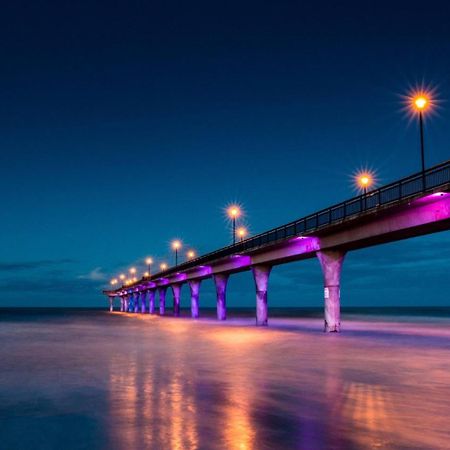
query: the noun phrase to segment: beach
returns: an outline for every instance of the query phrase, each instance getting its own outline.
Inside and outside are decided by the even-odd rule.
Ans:
[[[185,310],[180,318],[90,310],[44,310],[27,312],[18,309],[0,311],[0,449],[237,449],[446,449],[450,440],[448,421],[450,414],[450,324],[449,313],[391,315],[359,313],[342,313],[342,333],[322,333],[323,321],[317,314],[305,317],[279,312],[269,319],[269,327],[254,327],[254,318],[230,311],[228,321],[218,323],[211,314],[198,320],[188,318]]]

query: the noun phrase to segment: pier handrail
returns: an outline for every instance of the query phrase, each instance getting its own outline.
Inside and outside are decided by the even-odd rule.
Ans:
[[[446,184],[450,183],[450,159],[423,172],[419,172],[347,200],[281,226],[276,227],[231,245],[219,249],[154,274],[125,287],[130,288],[143,282],[155,280],[231,255],[255,249],[287,239],[313,232],[327,226],[339,223],[344,220],[355,217],[361,214],[389,204],[395,204],[424,193],[431,192]]]

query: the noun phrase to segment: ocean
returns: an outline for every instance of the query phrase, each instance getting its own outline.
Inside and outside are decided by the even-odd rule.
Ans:
[[[159,449],[306,449],[409,449],[426,450],[450,448],[450,308],[351,308],[342,310],[342,333],[323,334],[322,309],[279,309],[269,310],[269,328],[254,327],[253,310],[228,310],[228,321],[219,323],[214,318],[214,310],[201,310],[202,318],[193,321],[184,309],[180,318],[153,315],[112,313],[102,310],[52,309],[0,309],[0,450],[31,449]]]

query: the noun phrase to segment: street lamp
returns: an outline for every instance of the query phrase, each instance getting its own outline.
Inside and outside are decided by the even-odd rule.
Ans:
[[[126,279],[125,273],[124,275],[123,273],[119,275],[119,279],[123,282],[121,283],[124,284],[124,280]]]
[[[110,283],[112,286],[116,285],[118,282],[119,281],[115,278],[111,280]]]
[[[233,227],[233,244],[235,244],[236,240],[236,218],[240,216],[241,212],[240,208],[236,205],[233,205],[228,208],[227,212],[229,217],[232,221]]]
[[[165,271],[167,268],[167,264],[165,263],[161,263],[160,266],[161,271]]]
[[[172,247],[175,253],[175,266],[179,265],[178,264],[178,250],[181,249],[182,246],[180,241],[178,240],[174,240],[172,243]]]
[[[147,257],[145,261],[146,265],[147,265],[149,277],[151,274],[151,264],[153,263],[153,259],[151,257]]]
[[[367,172],[361,172],[363,173],[359,173],[356,177],[357,184],[359,188],[363,191],[364,195],[364,209],[366,209],[367,205],[367,188],[371,186],[373,182],[373,176],[371,173]]]
[[[418,113],[419,117],[420,138],[421,154],[421,160],[422,182],[422,189],[425,189],[425,166],[424,143],[424,138],[423,113],[432,105],[432,101],[429,96],[426,92],[420,92],[412,97],[412,107],[414,111]]]
[[[187,258],[189,259],[193,259],[195,256],[195,252],[193,250],[189,250],[187,253]]]
[[[244,227],[239,227],[237,231],[237,233],[239,237],[241,242],[242,242],[245,237],[247,236],[248,232],[246,228]]]
[[[129,272],[131,275],[135,275],[136,273],[136,269],[135,267],[131,267],[129,270]]]

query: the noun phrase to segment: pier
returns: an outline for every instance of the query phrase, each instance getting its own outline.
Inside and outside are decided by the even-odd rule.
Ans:
[[[108,297],[111,312],[119,302],[121,312],[146,313],[155,313],[155,296],[159,295],[159,315],[165,315],[166,293],[169,287],[172,292],[174,317],[180,314],[180,292],[184,285],[189,286],[191,297],[191,313],[193,318],[199,318],[201,281],[213,277],[217,296],[217,320],[226,320],[227,309],[226,302],[227,283],[230,276],[241,271],[251,271],[255,285],[255,323],[260,326],[268,326],[268,293],[270,273],[278,265],[310,258],[318,258],[323,275],[324,321],[324,332],[339,332],[341,327],[340,312],[340,280],[346,253],[350,251],[403,239],[415,237],[450,229],[450,160],[436,166],[368,192],[300,219],[288,223],[229,246],[222,248],[141,279],[130,285],[103,291]]]

